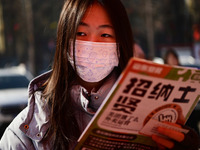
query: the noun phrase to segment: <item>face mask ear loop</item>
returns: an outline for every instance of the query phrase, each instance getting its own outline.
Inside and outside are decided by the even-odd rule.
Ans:
[[[75,47],[76,43],[75,45],[75,40],[73,40],[73,50],[72,48],[73,52],[72,50],[73,54],[73,59],[72,57],[74,64],[73,62],[75,72],[77,73],[76,61],[75,57],[76,59],[75,54]]]
[[[120,48],[119,43],[116,43],[116,47],[118,59],[120,62]]]
[[[75,72],[77,73],[76,61],[75,57],[76,59],[75,54],[75,41],[71,40],[70,43],[70,49],[67,53],[68,61],[72,62],[71,63],[72,68],[73,67]],[[73,53],[72,58],[71,55],[70,57],[71,53]]]

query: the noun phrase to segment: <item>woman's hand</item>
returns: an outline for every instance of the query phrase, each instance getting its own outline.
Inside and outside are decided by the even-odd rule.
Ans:
[[[175,130],[162,127],[158,127],[158,129],[157,129],[159,133],[167,137],[168,137],[168,139],[161,137],[157,135],[152,135],[152,139],[158,144],[159,149],[165,149],[182,150],[198,150],[199,144],[199,136],[195,132],[190,129],[189,128],[189,133],[185,134],[181,132],[175,131]],[[169,124],[177,127],[182,128],[180,125],[172,123],[167,123]]]

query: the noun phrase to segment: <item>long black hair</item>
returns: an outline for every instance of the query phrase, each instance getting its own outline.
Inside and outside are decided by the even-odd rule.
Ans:
[[[73,99],[70,95],[70,88],[74,81],[76,77],[76,73],[75,72],[69,63],[67,56],[67,53],[70,47],[70,41],[75,42],[77,29],[81,21],[81,20],[87,9],[90,6],[95,2],[97,2],[103,6],[107,12],[110,18],[115,32],[116,38],[116,42],[119,43],[119,49],[120,57],[118,69],[120,73],[125,67],[128,61],[133,55],[133,40],[131,28],[125,9],[120,1],[121,0],[66,0],[63,7],[58,24],[57,31],[57,42],[56,49],[52,71],[51,75],[45,85],[44,96],[48,100],[51,111],[50,120],[51,124],[49,132],[49,135],[51,135],[53,142],[53,149],[67,149],[77,140],[81,133],[75,116],[73,112],[74,108],[74,104]]]

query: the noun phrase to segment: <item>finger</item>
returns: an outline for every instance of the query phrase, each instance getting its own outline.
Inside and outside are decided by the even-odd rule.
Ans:
[[[157,143],[164,146],[165,147],[171,149],[174,147],[174,143],[173,142],[163,138],[156,135],[152,135],[152,139]]]
[[[160,134],[164,135],[176,141],[180,142],[184,140],[185,136],[183,133],[170,129],[161,127],[158,127],[157,130]]]
[[[159,149],[160,150],[166,150],[166,148],[162,145],[158,143],[157,144],[157,145]]]
[[[180,125],[184,125],[185,121],[186,122],[185,118],[181,112],[178,118],[177,123],[182,124]]]
[[[182,128],[182,126],[176,123],[168,122],[164,122],[164,123],[177,127]]]
[[[181,124],[182,126],[185,122],[186,121],[184,115],[183,117],[182,109],[178,109],[178,115],[179,113],[177,123]]]

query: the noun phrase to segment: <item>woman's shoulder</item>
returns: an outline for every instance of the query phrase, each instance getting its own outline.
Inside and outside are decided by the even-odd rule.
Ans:
[[[33,144],[34,142],[39,143],[37,142],[43,141],[42,140],[47,132],[49,127],[49,114],[50,114],[48,106],[44,99],[43,100],[42,95],[40,91],[37,91],[29,97],[28,104],[26,108],[18,114],[7,128],[4,133],[0,142],[0,149],[6,149],[11,146],[14,150],[17,146],[21,149],[30,149],[32,150]]]
[[[9,149],[11,146],[11,149],[34,149],[33,144],[33,142],[38,142],[42,140],[47,131],[49,127],[49,114],[50,114],[49,110],[48,105],[45,100],[42,96],[42,92],[40,89],[41,85],[45,83],[49,77],[52,71],[48,71],[32,80],[29,85],[29,96],[28,103],[27,107],[18,114],[13,120],[7,128],[4,133],[1,139],[0,144],[0,149]]]
[[[50,76],[52,72],[52,70],[50,70],[36,77],[32,80],[31,81],[28,88],[29,92],[29,95],[34,93],[36,91],[40,90],[40,89],[43,85],[48,79]]]

